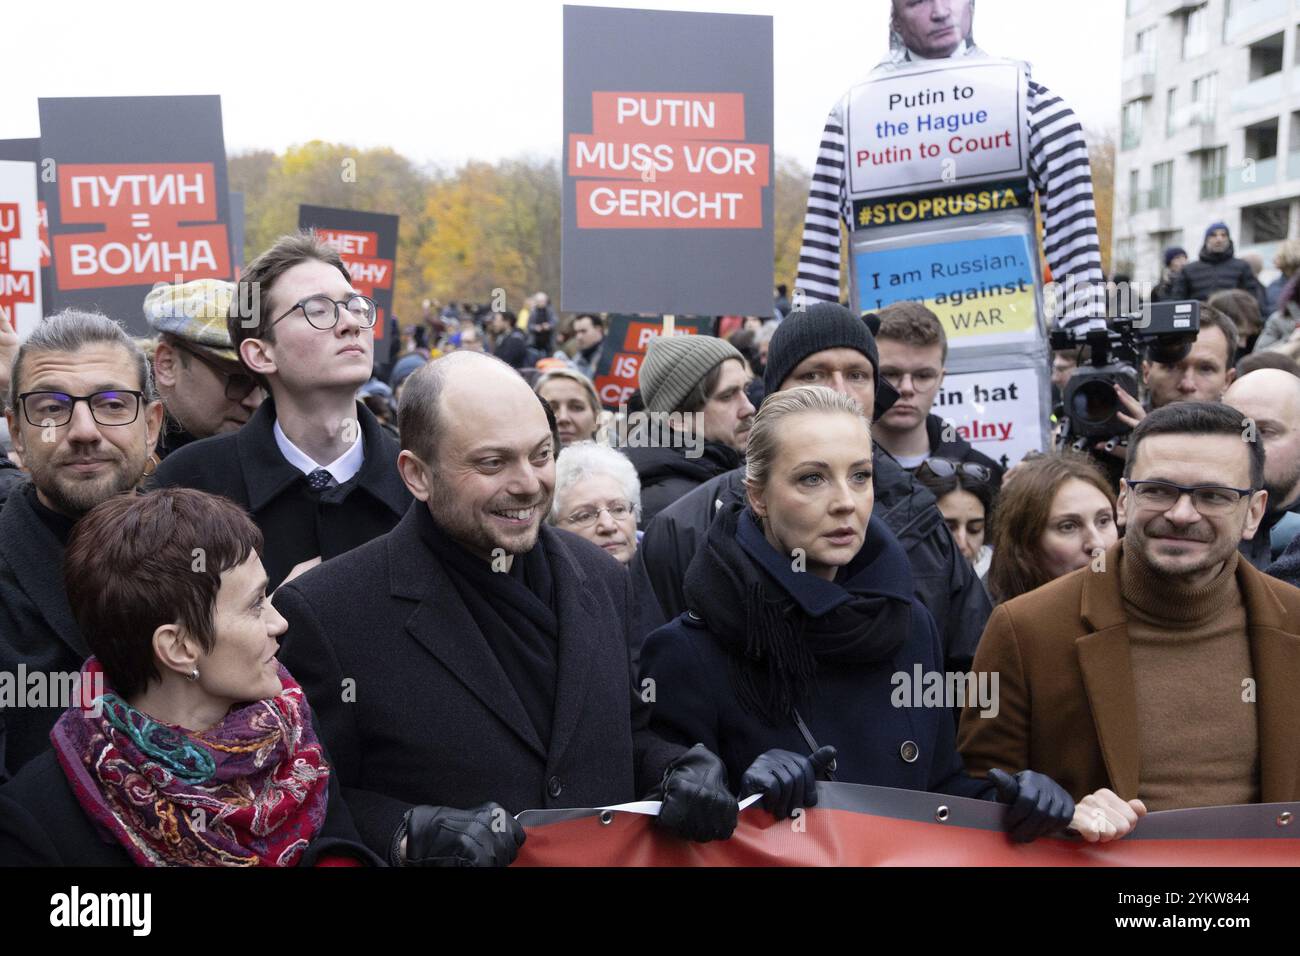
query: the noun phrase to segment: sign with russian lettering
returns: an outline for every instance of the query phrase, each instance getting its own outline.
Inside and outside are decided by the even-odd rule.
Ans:
[[[946,60],[938,67],[923,64],[874,77],[850,90],[846,124],[848,187],[851,199],[891,195],[973,184],[993,179],[1027,179],[1028,133],[1023,121],[1028,79],[1022,64],[1010,60],[974,57],[960,61]]]
[[[899,300],[919,301],[937,315],[952,346],[1030,344],[1039,338],[1037,303],[1037,255],[1031,234],[999,235],[934,242],[921,241],[954,234],[950,232],[935,232],[880,242],[855,243],[853,276],[856,305],[860,310],[875,311]]]
[[[612,315],[607,318],[605,341],[594,373],[594,384],[603,407],[616,411],[639,387],[639,368],[651,339],[662,333],[663,323],[662,317]],[[678,317],[675,321],[675,335],[711,334],[712,319]]]
[[[22,337],[39,323],[42,313],[40,262],[41,253],[36,181],[32,163],[0,160],[0,327],[12,328]]]
[[[1042,451],[1048,448],[1050,424],[1044,399],[1046,368],[1023,367],[946,374],[932,408],[933,413],[955,428],[956,434],[1006,469],[1020,462],[1029,451]]]
[[[38,223],[37,235],[41,289],[40,300],[43,306],[48,305],[50,298],[49,292],[51,277],[47,212],[44,201],[40,197],[38,178],[41,169],[40,150],[40,140],[34,138],[0,140],[0,161],[21,163],[26,166],[37,200],[36,212]]]
[[[772,18],[565,6],[565,157],[561,303],[565,310],[682,314],[771,314],[773,253],[772,124]]]
[[[53,270],[50,310],[74,307],[97,309],[124,323],[134,334],[149,334],[141,312],[144,298],[155,282],[175,283],[201,278],[233,279],[229,218],[229,199],[220,99],[215,96],[168,97],[40,98],[41,156],[52,163],[52,176],[41,176],[41,193],[48,209]]]
[[[325,241],[336,248],[351,276],[353,288],[376,301],[378,312],[374,333],[375,339],[382,339],[393,306],[395,262],[397,253],[399,217],[395,215],[302,204],[299,208],[299,228],[314,230]]]

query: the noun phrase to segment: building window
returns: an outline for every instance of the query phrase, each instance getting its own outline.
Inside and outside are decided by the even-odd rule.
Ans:
[[[1152,165],[1152,184],[1149,208],[1158,209],[1166,209],[1170,207],[1172,202],[1173,170],[1174,164],[1172,160]]]
[[[1177,131],[1176,100],[1177,88],[1170,88],[1167,92],[1165,107],[1166,127],[1166,136],[1172,136]]]
[[[1140,142],[1143,117],[1143,100],[1139,99],[1130,102],[1123,107],[1121,149],[1131,149],[1136,147]]]
[[[1129,171],[1128,195],[1129,213],[1134,214],[1141,211],[1140,192],[1140,170],[1134,169]]]
[[[1249,47],[1249,58],[1248,79],[1252,81],[1281,72],[1283,67],[1284,36],[1281,32],[1253,43]]]
[[[1183,59],[1191,59],[1207,52],[1209,35],[1208,24],[1208,4],[1203,4],[1192,9],[1186,14],[1183,25],[1182,48]]]
[[[1198,106],[1206,122],[1212,119],[1216,104],[1217,88],[1217,73],[1210,73],[1193,80],[1191,88],[1191,101]]]
[[[1242,244],[1252,244],[1281,241],[1288,238],[1289,200],[1252,206],[1242,207]]]
[[[1225,189],[1226,161],[1226,146],[1213,149],[1201,151],[1199,155],[1200,163],[1200,181],[1199,198],[1203,200],[1223,197]]]

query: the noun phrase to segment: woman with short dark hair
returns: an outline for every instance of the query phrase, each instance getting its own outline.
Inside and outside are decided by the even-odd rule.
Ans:
[[[286,625],[266,595],[267,577],[261,562],[262,534],[235,503],[202,491],[172,488],[112,498],[93,509],[74,527],[65,556],[64,575],[69,604],[93,655],[82,668],[80,698],[62,714],[51,733],[52,749],[29,763],[0,793],[0,865],[271,866],[381,864],[361,843],[317,735],[305,694],[275,657]]]

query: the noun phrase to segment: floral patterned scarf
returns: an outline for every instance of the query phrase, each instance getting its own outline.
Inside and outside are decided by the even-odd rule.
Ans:
[[[107,837],[121,844],[138,866],[295,866],[322,825],[326,814],[329,767],[313,731],[310,710],[301,688],[281,665],[279,674],[283,687],[280,696],[237,706],[217,725],[200,733],[164,724],[129,706],[104,681],[100,664],[93,656],[83,667],[82,687],[104,687],[93,708],[71,707],[61,715],[50,735],[56,754],[82,809]]]

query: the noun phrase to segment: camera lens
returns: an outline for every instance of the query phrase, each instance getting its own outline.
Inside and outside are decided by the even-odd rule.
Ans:
[[[1118,410],[1118,400],[1114,393],[1112,383],[1107,380],[1094,379],[1080,384],[1073,393],[1070,404],[1072,417],[1081,423],[1102,424],[1110,420]]]

